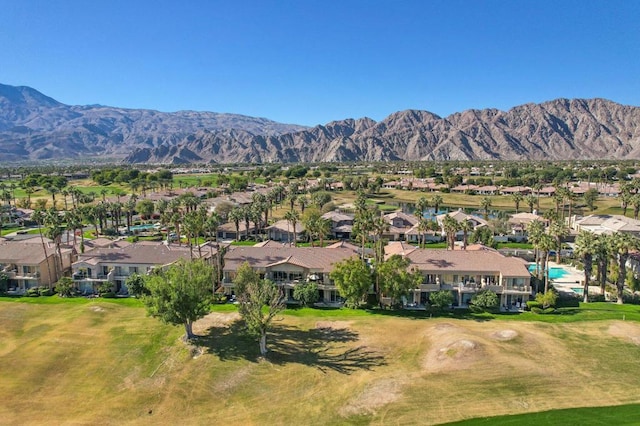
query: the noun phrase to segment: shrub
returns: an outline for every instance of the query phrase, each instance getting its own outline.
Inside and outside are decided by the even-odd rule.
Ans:
[[[551,314],[555,313],[555,308],[551,307],[543,309],[543,308],[538,307],[534,307],[530,310],[535,314]]]
[[[440,310],[451,305],[454,299],[453,295],[450,291],[444,290],[431,293],[429,297],[430,306],[436,310]]]
[[[499,300],[497,295],[493,292],[489,290],[481,290],[472,297],[471,302],[470,309],[474,312],[478,312],[491,311],[496,309],[499,304]]]
[[[53,295],[53,291],[50,288],[46,287],[39,287],[38,291],[40,296],[49,296]]]
[[[218,292],[213,294],[213,302],[217,304],[223,304],[227,302],[227,297],[224,293],[220,293]]]
[[[102,293],[101,292],[100,297],[105,298],[115,298],[116,296],[117,295],[113,292],[111,291],[109,292]]]
[[[318,288],[316,283],[312,282],[304,283],[297,284],[294,288],[293,297],[300,302],[303,306],[309,306],[316,302],[319,297],[319,293]]]
[[[534,308],[536,308],[540,309],[542,306],[542,304],[534,300],[530,300],[526,302],[527,309],[531,311],[533,311]]]
[[[57,293],[62,297],[69,297],[73,296],[75,290],[73,285],[73,281],[68,277],[62,277],[56,284],[55,288]]]
[[[40,295],[39,288],[35,287],[31,288],[29,288],[26,293],[28,297],[39,297]]]

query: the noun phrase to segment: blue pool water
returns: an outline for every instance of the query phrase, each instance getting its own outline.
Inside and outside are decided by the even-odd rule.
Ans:
[[[141,231],[153,229],[155,228],[154,225],[150,224],[146,224],[148,225],[135,225],[130,227],[131,230],[134,231],[136,230]]]
[[[572,291],[580,295],[583,295],[584,291],[584,289],[580,287],[581,288],[571,288]]]
[[[568,274],[567,273],[567,272],[564,268],[560,267],[550,267],[549,270],[549,278],[551,279],[555,279],[563,277]],[[528,267],[530,273],[535,274],[536,269],[536,265],[531,263]],[[542,264],[540,267],[542,268]]]

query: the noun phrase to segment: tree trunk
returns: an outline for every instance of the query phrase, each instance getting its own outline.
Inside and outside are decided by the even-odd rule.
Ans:
[[[549,282],[549,272],[548,268],[549,256],[549,252],[546,252],[544,263],[544,275],[545,285],[544,294],[546,294],[548,290]]]
[[[626,276],[626,264],[627,256],[619,256],[619,269],[618,278],[616,283],[617,289],[617,304],[624,304],[623,296],[624,292],[624,287]]]
[[[591,255],[587,255],[584,259],[584,272],[585,280],[583,288],[583,302],[588,304],[588,293],[589,283],[591,275],[592,265],[592,259]]]
[[[261,333],[259,341],[260,352],[263,357],[266,357],[267,351],[266,330],[261,330]]]
[[[186,335],[186,340],[189,340],[193,338],[194,336],[192,329],[192,321],[188,320],[184,322],[184,324]]]

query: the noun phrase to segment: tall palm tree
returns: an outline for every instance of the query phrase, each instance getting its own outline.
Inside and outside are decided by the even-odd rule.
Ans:
[[[536,197],[531,194],[528,194],[524,199],[525,203],[528,205],[529,209],[529,213],[533,213],[533,208],[536,202]]]
[[[516,192],[512,194],[511,197],[515,205],[516,214],[519,213],[519,206],[523,199],[523,195],[519,192]]]
[[[423,248],[425,243],[426,236],[425,234],[430,230],[429,221],[427,221],[423,216],[419,221],[417,228],[418,234],[418,245]]]
[[[549,229],[550,235],[553,236],[556,242],[556,262],[560,264],[560,255],[562,244],[563,239],[567,237],[569,233],[567,226],[561,220],[555,220],[551,225]]]
[[[540,251],[544,253],[543,269],[544,277],[544,291],[545,295],[548,291],[549,285],[549,270],[548,266],[549,262],[549,256],[551,251],[555,246],[556,242],[554,238],[550,235],[546,233],[543,233],[540,238],[538,245]]]
[[[356,203],[356,215],[354,219],[354,224],[352,229],[353,233],[359,237],[361,241],[361,258],[364,259],[365,257],[365,248],[366,242],[372,229],[373,220],[374,218],[372,210],[366,208],[366,206],[358,211],[358,206]]]
[[[295,248],[297,240],[296,226],[300,219],[300,216],[298,212],[294,210],[289,210],[291,211],[286,212],[284,216],[285,220],[287,220],[291,225],[293,229],[293,239],[289,238],[289,242],[293,241],[293,245]]]
[[[63,234],[62,219],[58,211],[53,208],[49,208],[44,215],[44,223],[46,227],[45,232],[46,236],[54,242],[58,263],[54,259],[55,272],[54,283],[62,275],[64,268],[62,261],[61,248],[61,239]]]
[[[448,249],[453,250],[455,246],[455,236],[459,228],[460,223],[448,214],[444,216],[443,223],[443,228],[446,236]]]
[[[323,247],[324,239],[327,234],[331,231],[331,222],[328,220],[321,217],[317,220],[315,224],[316,228],[316,232],[319,238],[320,242],[320,247]]]
[[[480,204],[483,210],[483,214],[484,220],[488,220],[488,215],[489,209],[492,205],[492,201],[490,197],[486,196],[481,199]]]
[[[580,256],[582,259],[584,270],[584,275],[583,298],[584,303],[588,303],[588,289],[592,271],[594,255],[597,249],[596,245],[597,243],[596,235],[591,232],[582,230],[576,238],[575,251],[576,255]]]
[[[540,240],[543,234],[545,229],[544,225],[541,221],[536,219],[530,222],[527,226],[526,231],[527,229],[528,241],[532,244],[534,248],[534,252],[536,267],[535,269],[536,273],[536,278],[540,281],[540,253],[539,246]]]
[[[45,214],[43,210],[36,210],[32,215],[32,219],[37,223],[38,227],[38,232],[40,236],[42,246],[44,255],[46,262],[48,275],[50,282],[50,286],[51,288],[51,283],[55,281],[55,280],[51,272],[51,268],[49,258],[47,251],[47,246],[45,242],[42,230],[42,226],[44,222]]]
[[[598,279],[600,286],[601,295],[605,295],[608,271],[608,266],[611,253],[610,235],[602,234],[596,235],[595,254],[596,262],[598,269]]]
[[[420,196],[422,197],[419,197],[416,203],[416,209],[415,214],[418,218],[419,219],[424,217],[424,211],[428,208],[429,204],[429,200],[424,196]]]
[[[435,214],[437,215],[439,211],[439,209],[443,202],[443,200],[442,196],[436,194],[436,195],[433,196],[431,200],[431,203],[434,207]]]
[[[236,236],[236,241],[240,241],[239,225],[240,223],[243,219],[243,214],[242,209],[238,206],[234,206],[229,213],[229,220],[233,222],[235,226]]]
[[[471,231],[472,233],[474,229],[473,222],[467,219],[466,219],[460,223],[460,228],[463,232],[463,249],[465,250],[467,249],[468,241],[468,236]]]
[[[617,232],[610,238],[611,252],[616,256],[616,260],[618,264],[618,275],[616,284],[617,290],[617,304],[624,304],[623,298],[626,275],[626,263],[629,257],[629,252],[635,249],[639,246],[636,238],[626,233]]]

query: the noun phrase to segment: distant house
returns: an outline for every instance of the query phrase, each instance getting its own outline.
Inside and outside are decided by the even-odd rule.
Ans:
[[[403,256],[410,261],[410,269],[419,271],[424,277],[422,284],[414,290],[408,299],[411,304],[423,306],[429,302],[430,294],[436,291],[451,291],[454,296],[454,306],[461,307],[467,307],[471,299],[477,292],[484,289],[489,290],[497,294],[500,300],[500,306],[504,309],[522,309],[531,294],[530,280],[531,276],[524,261],[518,258],[504,256],[494,250],[486,249],[470,251],[461,250],[453,251],[448,250],[420,249],[410,250]]]
[[[436,220],[440,226],[442,235],[445,235],[444,224],[444,217],[449,216],[456,220],[458,223],[462,223],[465,221],[471,222],[474,231],[479,228],[487,226],[488,222],[481,218],[477,216],[464,213],[460,208],[459,210],[452,212],[447,213],[436,216]],[[463,237],[463,231],[458,231],[456,234],[456,238],[459,239]]]
[[[418,218],[409,214],[401,212],[393,212],[383,216],[384,220],[389,224],[389,230],[384,233],[383,237],[391,241],[398,241],[404,239],[407,232],[415,225],[419,222]]]
[[[289,221],[283,219],[278,221],[271,225],[265,228],[268,238],[275,241],[281,241],[290,242],[303,240],[305,228],[301,221],[296,222],[295,236],[293,226]]]
[[[577,231],[585,230],[597,234],[612,234],[618,232],[630,234],[637,237],[640,237],[640,221],[620,215],[590,215],[585,217],[579,218],[572,222],[572,227]]]
[[[96,293],[99,286],[106,282],[110,283],[114,292],[127,295],[126,280],[131,274],[147,274],[154,268],[167,266],[181,259],[198,258],[198,252],[196,247],[192,251],[186,246],[170,245],[154,242],[141,242],[122,246],[115,246],[99,247],[78,255],[78,260],[72,264],[72,278],[77,289],[84,294],[91,294]],[[211,248],[202,249],[202,258],[209,259],[216,252]]]
[[[233,280],[239,266],[246,262],[263,278],[270,279],[283,289],[288,301],[294,301],[293,292],[295,285],[305,282],[315,282],[319,289],[321,302],[331,304],[340,304],[342,300],[329,275],[335,264],[351,257],[358,256],[355,246],[337,246],[321,248],[281,246],[271,246],[265,247],[259,247],[231,246],[224,257],[223,284],[226,294],[233,294]]]
[[[523,240],[527,238],[527,227],[532,221],[537,220],[541,222],[546,228],[549,223],[548,219],[533,213],[523,212],[521,213],[514,214],[507,220],[511,228],[511,233],[513,237],[516,241]]]
[[[54,244],[46,238],[44,248],[40,239],[31,238],[23,240],[15,241],[0,239],[0,273],[5,274],[8,279],[8,290],[16,294],[24,294],[29,288],[44,286],[51,286],[56,283],[63,273],[70,268],[73,252],[70,248],[61,248],[62,260],[62,267]]]
[[[333,238],[340,239],[350,239],[353,228],[354,220],[354,216],[336,211],[330,211],[322,215],[322,218],[331,222],[331,234]]]

